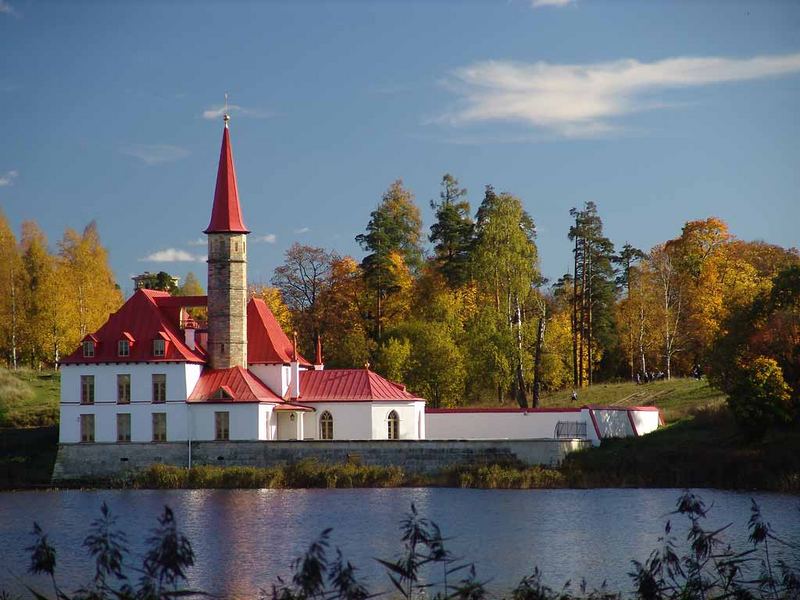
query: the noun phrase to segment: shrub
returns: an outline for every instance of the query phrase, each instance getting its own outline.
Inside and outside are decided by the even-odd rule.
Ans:
[[[781,368],[774,359],[761,356],[746,363],[739,361],[738,370],[730,387],[728,403],[738,424],[752,435],[761,436],[766,430],[775,425],[790,423],[792,416],[791,390],[784,380]]]

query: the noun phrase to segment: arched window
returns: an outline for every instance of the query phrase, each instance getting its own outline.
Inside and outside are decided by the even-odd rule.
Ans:
[[[325,410],[321,415],[319,420],[320,426],[320,439],[325,440],[333,440],[333,419],[331,413]]]
[[[396,411],[392,410],[389,414],[387,418],[388,428],[388,439],[399,439],[399,417]]]

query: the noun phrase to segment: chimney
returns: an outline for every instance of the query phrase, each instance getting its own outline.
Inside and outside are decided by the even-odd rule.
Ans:
[[[184,324],[185,344],[191,350],[196,350],[196,330],[197,324],[193,318],[189,317],[185,320]]]

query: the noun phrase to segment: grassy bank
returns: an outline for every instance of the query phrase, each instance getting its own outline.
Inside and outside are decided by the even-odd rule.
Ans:
[[[208,488],[240,488],[249,489],[272,488],[344,488],[373,487],[400,487],[408,480],[402,468],[392,466],[388,467],[366,466],[354,464],[327,464],[312,460],[304,460],[294,464],[267,468],[241,467],[196,466],[190,469],[159,464],[152,466],[129,477],[116,479],[110,482],[112,487],[127,487],[139,489]]]
[[[0,368],[0,428],[47,427],[57,425],[59,416],[60,376],[57,372],[22,369],[11,371]]]
[[[800,489],[800,431],[786,429],[770,432],[760,441],[748,441],[738,430],[728,410],[724,407],[705,409],[675,422],[646,436],[604,441],[601,447],[568,455],[561,469],[570,487],[713,487],[731,489],[756,489],[799,493]]]

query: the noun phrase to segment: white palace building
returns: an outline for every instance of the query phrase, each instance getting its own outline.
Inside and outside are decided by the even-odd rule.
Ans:
[[[205,233],[208,239],[208,296],[174,297],[165,292],[139,288],[97,331],[86,336],[79,347],[61,363],[60,444],[65,445],[98,443],[315,440],[529,439],[578,438],[598,443],[603,437],[641,435],[658,427],[658,412],[653,406],[632,409],[588,407],[549,410],[493,409],[425,410],[425,400],[366,368],[324,370],[319,343],[313,364],[300,355],[262,299],[247,300],[247,236],[238,196],[228,122],[226,114],[211,218]],[[208,307],[208,325],[201,329],[186,309],[194,307]]]

